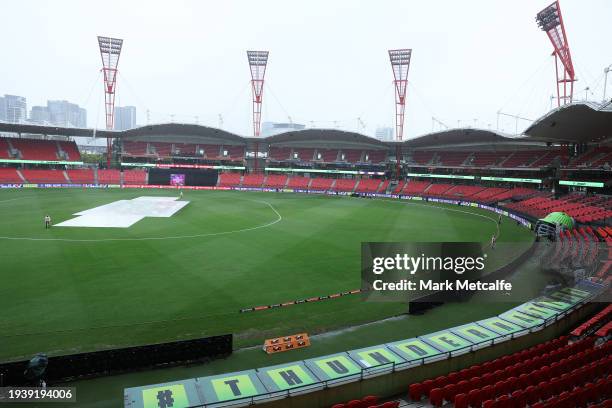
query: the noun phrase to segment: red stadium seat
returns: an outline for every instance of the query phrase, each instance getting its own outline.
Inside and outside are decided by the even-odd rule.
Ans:
[[[464,393],[460,393],[456,395],[455,394],[454,403],[455,408],[468,408],[469,402],[468,395]]]
[[[429,393],[429,400],[431,404],[435,407],[441,407],[443,403],[444,397],[443,390],[439,388],[433,388]]]
[[[474,388],[470,390],[468,394],[469,404],[472,407],[477,408],[481,406],[483,401],[483,394],[481,390],[477,388]]]
[[[520,390],[515,390],[515,391],[511,393],[512,405],[514,407],[518,408],[522,408],[526,407],[527,403],[526,397],[524,392]]]
[[[423,389],[422,384],[418,383],[414,383],[409,386],[409,395],[412,401],[420,401],[423,395]]]
[[[434,386],[438,388],[441,388],[448,384],[449,384],[449,379],[445,376],[440,376],[435,379],[434,380]]]
[[[456,384],[447,384],[447,385],[443,387],[443,394],[444,400],[451,402],[453,401],[455,396],[457,393],[457,388]]]
[[[429,379],[422,382],[422,391],[424,395],[429,395],[431,390],[434,388],[434,381],[430,379]]]
[[[379,397],[371,395],[363,398],[362,400],[365,408],[376,405],[378,402]]]

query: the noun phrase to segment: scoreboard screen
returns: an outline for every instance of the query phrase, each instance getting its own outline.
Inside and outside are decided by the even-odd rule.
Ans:
[[[218,171],[211,169],[189,169],[155,168],[151,168],[149,171],[149,184],[158,185],[187,186],[215,186],[218,178]]]
[[[175,186],[184,186],[185,184],[185,178],[186,180],[185,174],[171,174],[170,177],[170,185]]]

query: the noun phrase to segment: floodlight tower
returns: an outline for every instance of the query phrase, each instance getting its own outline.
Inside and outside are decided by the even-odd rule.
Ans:
[[[247,51],[247,56],[251,74],[251,79],[253,102],[253,133],[255,138],[260,137],[262,100],[265,73],[268,59],[269,51]],[[256,139],[255,144],[254,167],[257,172],[258,166],[258,147],[259,143]]]
[[[114,126],[114,109],[116,86],[117,72],[117,68],[123,41],[122,39],[98,36],[98,43],[102,61],[105,98],[106,130],[112,130]],[[110,167],[112,152],[112,138],[107,138],[107,167]]]
[[[401,142],[403,138],[404,117],[405,109],[406,95],[408,80],[407,81],[411,57],[412,49],[397,49],[388,51],[394,77],[395,93],[395,99],[396,143],[396,176],[399,181],[401,170]]]
[[[537,14],[536,19],[538,25],[542,30],[546,32],[554,48],[553,55],[555,58],[555,64],[557,87],[557,105],[561,106],[572,102],[573,94],[573,86],[576,79],[569,46],[561,12],[559,1],[558,0],[553,3]]]

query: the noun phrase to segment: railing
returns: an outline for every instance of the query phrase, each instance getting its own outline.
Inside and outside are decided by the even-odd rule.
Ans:
[[[405,370],[415,367],[439,361],[445,360],[490,346],[521,337],[525,335],[538,332],[562,319],[597,296],[591,295],[564,311],[560,312],[556,315],[545,319],[538,325],[490,340],[486,340],[453,350],[444,352],[440,350],[441,354],[433,356],[414,359],[399,363],[392,362],[361,369],[359,373],[339,377],[334,379],[321,381],[315,384],[304,385],[281,391],[273,391],[249,397],[240,397],[235,399],[193,406],[193,408],[205,408],[238,407],[249,406],[282,399],[339,386]]]

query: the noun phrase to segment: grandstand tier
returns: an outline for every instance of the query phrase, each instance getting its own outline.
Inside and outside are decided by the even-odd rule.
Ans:
[[[51,161],[55,161],[60,160],[57,142],[50,140],[28,139],[15,138],[5,139],[16,151],[18,158],[26,160]]]
[[[76,169],[74,170],[67,170],[66,173],[70,182],[78,184],[94,184],[95,182],[94,172],[90,169]]]
[[[0,138],[0,159],[8,159],[12,158],[10,145],[9,144],[8,140],[4,138]]]
[[[595,221],[604,220],[612,216],[612,200],[604,197],[593,197],[594,200],[589,198],[582,200],[583,196],[573,197],[571,195],[566,197],[555,199],[549,197],[539,196],[528,198],[520,201],[504,204],[506,208],[528,214],[536,218],[542,218],[552,212],[563,212],[567,214],[582,223],[587,223]]]
[[[402,190],[398,191],[403,194],[408,195],[421,195],[431,186],[431,182],[425,181],[409,180],[411,181],[406,182]]]
[[[123,183],[129,185],[142,185],[147,184],[147,172],[143,170],[123,170]]]
[[[355,187],[356,181],[355,179],[337,179],[334,185],[333,189],[334,191],[345,192],[351,192],[353,191]]]
[[[311,181],[311,178],[299,176],[294,176],[290,178],[287,185],[287,188],[304,190],[308,189]]]
[[[101,184],[121,184],[121,173],[119,170],[111,169],[98,169],[97,173],[98,175],[98,182]]]
[[[363,178],[358,181],[357,186],[355,190],[356,192],[367,193],[373,193],[378,192],[382,182],[380,179],[371,179]]]
[[[317,190],[324,191],[331,190],[334,183],[335,179],[327,178],[312,178],[309,189],[313,190]]]
[[[276,188],[278,189],[283,188],[287,185],[288,177],[287,175],[277,175],[269,174],[266,178],[265,182],[264,187],[271,188]]]
[[[605,401],[611,397],[612,342],[605,342],[602,346],[595,345],[595,338],[591,337],[568,343],[567,335],[527,349],[458,371],[410,385],[407,393],[412,401],[421,402],[425,397],[434,408],[448,404],[457,408],[478,407],[572,407],[585,406]]]
[[[244,187],[257,188],[262,187],[264,180],[264,175],[262,174],[250,174],[244,176],[242,182],[242,187]]]
[[[40,183],[65,184],[70,181],[66,178],[65,171],[60,170],[34,169],[22,169],[20,171],[28,183]]]
[[[238,173],[221,173],[219,176],[218,182],[218,186],[223,187],[230,187],[239,186],[241,181],[242,176]]]
[[[1,168],[0,166],[0,183],[6,183],[15,184],[15,183],[19,184],[24,182],[24,181],[19,175],[17,170],[13,168]]]
[[[64,159],[68,161],[81,161],[81,156],[78,147],[74,141],[59,141],[58,143],[60,150],[60,152],[64,152],[66,156]]]

